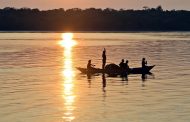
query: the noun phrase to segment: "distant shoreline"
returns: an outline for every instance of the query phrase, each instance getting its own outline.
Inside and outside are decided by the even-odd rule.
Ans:
[[[161,32],[165,33],[170,32],[175,32],[173,33],[178,32],[185,32],[183,33],[188,32],[190,32],[190,30],[188,31],[23,31],[18,30],[14,31],[0,31],[0,33],[65,33],[69,32],[74,33],[163,33]]]
[[[167,10],[163,10],[161,6],[156,7],[158,8],[146,8],[142,10],[135,10],[131,9],[127,10],[122,9],[118,10],[113,9],[109,8],[105,9],[101,9],[91,8],[83,10],[79,8],[75,8],[66,10],[62,9],[57,9],[42,11],[37,9],[23,8],[18,9],[9,7],[0,10],[0,31],[2,32],[6,31],[11,32],[23,32],[27,31],[34,32],[65,32],[69,31],[76,32],[94,32],[92,33],[99,32],[105,33],[112,32],[118,33],[121,32],[153,32],[161,32],[186,31],[190,31],[190,11],[182,10],[173,10],[169,11]]]

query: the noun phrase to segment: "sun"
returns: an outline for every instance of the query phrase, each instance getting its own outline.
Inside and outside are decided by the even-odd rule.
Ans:
[[[65,40],[72,40],[73,38],[73,33],[63,33],[62,35],[62,39]]]
[[[75,40],[73,40],[73,33],[63,33],[62,35],[62,39],[59,43],[60,45],[66,48],[70,48],[76,45],[77,44]]]

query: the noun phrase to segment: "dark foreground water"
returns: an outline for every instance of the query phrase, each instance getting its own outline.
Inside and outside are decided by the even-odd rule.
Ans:
[[[74,33],[74,39],[78,44],[71,48],[61,46],[58,42],[61,41],[61,33],[0,33],[0,122],[169,122],[189,122],[190,118],[190,63],[190,32],[173,32],[153,33]],[[142,79],[140,75],[129,75],[127,80],[117,77],[102,77],[102,73],[88,77],[75,69],[76,66],[86,67],[87,62],[90,58],[97,67],[101,67],[101,55],[103,48],[107,48],[107,53],[108,63],[119,63],[122,58],[129,60],[130,67],[136,67],[140,66],[142,56],[147,58],[149,65],[153,64],[157,66],[152,70],[153,75],[147,75],[146,79]]]

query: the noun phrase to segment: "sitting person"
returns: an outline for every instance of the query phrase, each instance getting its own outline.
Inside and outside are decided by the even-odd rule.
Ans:
[[[142,58],[142,68],[145,68],[147,64],[147,62],[145,58]]]
[[[119,65],[121,67],[119,68],[123,70],[124,68],[125,70],[125,65],[124,60],[123,58]]]
[[[95,65],[91,64],[91,60],[89,60],[87,66],[87,70],[93,69]]]
[[[126,60],[125,66],[125,70],[127,71],[128,74],[130,71],[130,69],[128,64],[128,60]]]
[[[120,64],[119,63],[121,73],[120,71],[121,74],[121,77],[125,77],[126,75],[126,70],[124,60],[123,58]]]

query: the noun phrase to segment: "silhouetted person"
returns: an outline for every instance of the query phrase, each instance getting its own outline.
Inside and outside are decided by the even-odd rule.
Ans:
[[[146,68],[147,62],[145,58],[142,58],[142,73],[145,73],[146,72]]]
[[[130,71],[130,69],[128,63],[128,61],[127,59],[125,65],[125,69],[127,73],[128,75]]]
[[[122,59],[119,65],[120,67],[120,69],[125,69],[125,66],[124,59]]]
[[[91,60],[89,60],[87,66],[87,70],[89,70],[94,69],[92,68],[96,65],[91,64]]]
[[[105,67],[106,61],[106,49],[104,48],[102,55],[102,69],[106,68]]]
[[[126,72],[124,60],[123,58],[119,65],[120,67],[121,73],[121,77],[124,77],[126,74]]]
[[[142,58],[142,68],[146,67],[147,63],[146,59],[144,58]]]

